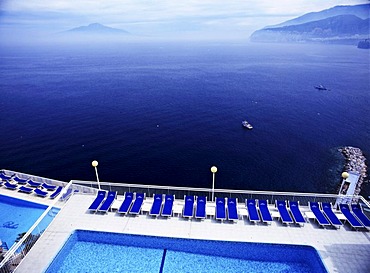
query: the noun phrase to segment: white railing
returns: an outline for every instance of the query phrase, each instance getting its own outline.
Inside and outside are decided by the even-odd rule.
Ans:
[[[346,199],[356,203],[361,200],[366,207],[370,209],[370,203],[363,197],[359,195],[346,195],[334,194],[312,193],[286,192],[263,191],[245,190],[222,189],[198,188],[154,185],[134,184],[122,183],[100,182],[100,187],[104,190],[113,190],[118,192],[118,194],[123,194],[127,191],[134,191],[143,192],[150,196],[156,193],[162,193],[175,194],[175,197],[181,199],[186,195],[200,195],[198,194],[208,195],[209,201],[213,190],[216,197],[237,197],[241,200],[248,199],[259,199],[263,198],[270,201],[270,203],[274,203],[276,199],[280,199],[285,198],[293,200],[299,200],[302,205],[307,205],[308,201],[319,201],[335,203],[338,200]],[[97,191],[98,183],[93,181],[72,180],[74,185],[87,185],[95,189],[94,195]]]

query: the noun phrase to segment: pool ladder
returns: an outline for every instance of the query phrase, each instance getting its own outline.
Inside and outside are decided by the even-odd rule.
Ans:
[[[59,209],[53,208],[48,212],[48,215],[54,218],[58,213],[59,211]]]

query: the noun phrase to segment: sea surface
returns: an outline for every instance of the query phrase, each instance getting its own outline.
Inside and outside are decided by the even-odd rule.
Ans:
[[[31,47],[0,45],[0,141],[1,147],[0,168],[62,180],[95,180],[95,173],[90,162],[99,160],[98,172],[101,181],[197,187],[211,187],[212,179],[211,166],[217,166],[215,188],[336,193],[345,159],[337,149],[344,146],[360,147],[366,156],[370,157],[370,92],[369,51],[346,45],[271,44],[206,42],[199,43],[183,42],[138,43],[95,45],[62,45]],[[254,127],[253,131],[242,128],[241,121],[247,119]],[[319,91],[313,87],[319,84],[327,86],[331,91]],[[370,192],[366,188],[361,194],[368,196]]]

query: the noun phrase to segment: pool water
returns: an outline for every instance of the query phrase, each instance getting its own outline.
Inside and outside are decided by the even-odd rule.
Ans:
[[[122,234],[81,230],[76,230],[70,237],[46,270],[47,273],[61,272],[208,272],[291,272],[304,273],[313,272],[318,273],[327,271],[316,249],[310,246],[252,243],[185,239]]]
[[[40,204],[2,195],[0,195],[0,240],[6,243],[9,248],[14,244],[19,234],[23,233],[28,231],[35,222],[42,214],[46,210],[47,206]],[[50,214],[41,222],[40,228],[45,229],[51,221],[56,214]]]

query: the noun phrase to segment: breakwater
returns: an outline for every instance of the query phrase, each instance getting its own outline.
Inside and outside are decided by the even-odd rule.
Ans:
[[[344,167],[344,171],[348,172],[351,171],[359,173],[359,177],[357,185],[356,184],[355,194],[360,194],[361,190],[361,187],[364,182],[368,182],[367,177],[367,171],[366,158],[363,154],[362,150],[358,148],[349,146],[345,146],[347,147],[341,148],[338,150],[343,154],[346,159],[346,162]]]

